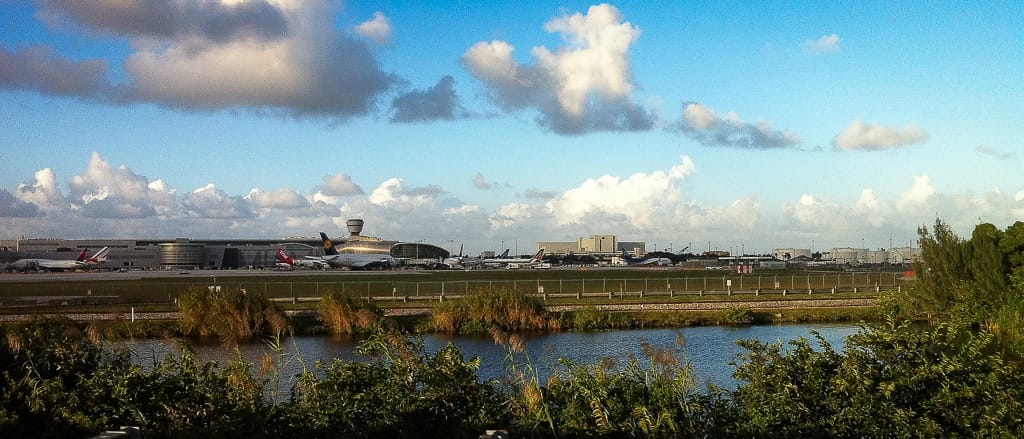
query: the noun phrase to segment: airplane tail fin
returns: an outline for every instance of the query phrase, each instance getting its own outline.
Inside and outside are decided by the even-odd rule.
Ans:
[[[338,254],[337,250],[335,249],[334,245],[328,237],[325,232],[320,232],[320,234],[325,252],[326,255],[334,255]]]
[[[505,249],[501,255],[500,254],[499,258],[507,258],[509,253],[509,249]]]
[[[103,247],[89,258],[85,261],[96,263],[104,262],[107,260],[107,256],[109,252],[109,247]]]
[[[76,259],[78,261],[85,261],[88,249],[89,248],[84,248]]]
[[[294,261],[293,260],[283,249],[284,248],[279,248],[278,250],[277,257],[279,261],[289,265],[294,265]]]
[[[459,258],[463,257],[463,250],[464,244],[460,244],[460,250],[458,256]]]
[[[621,255],[622,259],[628,263],[628,264],[632,264],[635,260],[631,257],[625,249],[622,249],[622,253]]]
[[[531,261],[534,262],[541,262],[543,257],[544,251],[544,249],[540,249],[534,256]]]

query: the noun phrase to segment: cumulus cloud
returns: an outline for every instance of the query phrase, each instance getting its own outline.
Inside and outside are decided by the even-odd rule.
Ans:
[[[545,206],[559,224],[579,223],[590,213],[621,215],[637,228],[647,228],[654,224],[656,218],[671,213],[665,211],[665,206],[670,206],[683,200],[679,184],[682,180],[695,171],[695,165],[689,156],[683,156],[680,164],[674,166],[667,172],[637,173],[625,178],[609,175],[588,179],[580,186],[566,191],[560,196],[547,202]]]
[[[821,54],[837,52],[841,50],[840,44],[841,40],[839,35],[835,34],[831,34],[829,35],[825,35],[815,40],[808,40],[803,43],[801,47],[804,52],[810,54]]]
[[[404,179],[398,178],[392,178],[385,181],[372,192],[368,197],[368,201],[372,204],[393,208],[403,211],[409,211],[419,205],[429,204],[444,192],[439,186],[433,185],[422,187],[405,188]]]
[[[173,209],[175,205],[173,191],[164,187],[162,182],[152,187],[148,179],[135,173],[124,165],[114,168],[95,151],[91,157],[85,174],[73,177],[70,183],[69,199],[73,208],[79,210],[83,216],[93,218],[143,218],[157,215],[159,207],[165,211]]]
[[[393,34],[393,30],[389,20],[382,12],[375,12],[373,19],[362,23],[356,26],[356,32],[360,35],[370,40],[378,45],[386,45],[391,41]]]
[[[41,215],[41,211],[36,205],[22,201],[16,198],[9,192],[5,189],[0,189],[0,217],[13,217],[20,218],[35,217]]]
[[[469,114],[462,105],[461,101],[454,88],[454,78],[450,76],[444,76],[433,86],[425,90],[414,90],[393,99],[391,121],[400,123],[421,122],[426,122],[438,120],[452,120],[465,117]]]
[[[589,7],[586,15],[578,13],[553,19],[544,25],[545,31],[561,35],[565,45],[553,51],[543,46],[533,47],[531,54],[535,60],[535,64],[521,64],[513,58],[514,46],[504,41],[477,42],[463,56],[463,63],[472,74],[487,86],[492,100],[507,110],[534,108],[539,112],[538,123],[556,133],[571,135],[597,131],[647,130],[653,125],[653,117],[650,111],[635,103],[632,95],[635,91],[628,52],[640,35],[640,29],[625,21],[616,7],[606,4]]]
[[[881,150],[898,148],[908,145],[927,141],[930,136],[922,129],[914,125],[908,125],[901,129],[879,125],[866,124],[859,118],[853,121],[844,131],[835,137],[833,144],[835,148],[843,150]]]
[[[309,206],[309,201],[304,197],[295,191],[290,189],[281,189],[274,191],[266,192],[258,188],[253,188],[245,198],[260,208],[273,209],[297,209]]]
[[[254,215],[245,199],[241,197],[227,195],[224,191],[217,188],[214,184],[210,183],[186,195],[184,201],[187,210],[205,219],[235,219],[248,218]]]
[[[370,113],[376,106],[376,99],[400,81],[397,76],[383,71],[366,41],[335,27],[335,3],[327,1],[277,2],[262,1],[226,2],[200,0],[121,2],[80,2],[55,0],[44,2],[43,15],[50,22],[68,20],[89,30],[128,38],[134,51],[124,61],[125,80],[112,85],[104,61],[69,61],[40,48],[16,53],[0,51],[0,87],[36,90],[44,93],[94,98],[112,104],[147,102],[188,111],[239,109],[298,117],[320,117],[341,120]]]
[[[731,112],[721,116],[712,109],[700,103],[690,102],[685,105],[682,120],[677,126],[678,130],[697,141],[706,146],[720,146],[757,149],[770,149],[791,147],[801,142],[796,133],[788,130],[775,130],[769,123],[760,121],[755,123],[744,122],[737,114]]]
[[[24,202],[32,204],[47,212],[59,212],[65,209],[67,205],[67,201],[62,191],[57,183],[56,175],[52,169],[48,168],[44,168],[34,173],[34,181],[20,184],[14,194],[16,198]]]
[[[344,197],[364,194],[363,189],[355,183],[349,175],[343,173],[339,173],[334,175],[325,175],[323,178],[323,184],[319,185],[314,188],[315,193],[312,197],[312,201],[334,205],[339,204]]]
[[[47,95],[76,97],[81,98],[98,98],[110,91],[105,78],[108,68],[104,60],[94,60],[74,61],[55,54],[49,47],[35,46],[12,52],[0,47],[0,89],[17,90],[31,90]]]

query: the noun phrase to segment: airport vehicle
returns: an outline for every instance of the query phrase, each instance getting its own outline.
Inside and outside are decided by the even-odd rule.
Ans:
[[[290,257],[282,248],[278,248],[276,266],[286,268],[310,268],[321,269],[328,268],[329,264],[325,261],[320,259],[302,259],[296,260]]]
[[[667,266],[672,265],[671,259],[665,258],[657,258],[637,259],[632,257],[624,250],[622,250],[621,258],[630,266]]]
[[[40,258],[30,258],[20,259],[8,265],[8,269],[20,271],[31,270],[49,270],[56,271],[82,269],[87,269],[92,268],[106,261],[109,248],[105,246],[90,257],[86,257],[88,249],[83,249],[77,258],[73,260],[59,260]]]
[[[496,258],[484,259],[481,263],[487,266],[503,266],[507,267],[511,264],[517,264],[517,267],[530,266],[541,262],[544,253],[544,249],[540,249],[532,258]],[[507,249],[502,255],[507,255],[508,251]]]
[[[382,253],[364,254],[345,254],[339,253],[332,242],[324,232],[320,232],[325,252],[325,256],[307,256],[306,260],[315,260],[322,261],[336,268],[359,269],[370,269],[374,268],[389,269],[397,267],[398,263],[391,255]]]

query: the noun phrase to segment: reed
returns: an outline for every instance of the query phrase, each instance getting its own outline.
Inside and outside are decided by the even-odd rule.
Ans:
[[[183,335],[218,336],[226,346],[235,346],[238,341],[258,336],[279,336],[289,330],[289,321],[280,308],[261,293],[251,292],[237,288],[226,288],[220,291],[211,291],[199,288],[192,288],[181,295],[178,300],[180,311],[179,326]]]
[[[317,317],[332,334],[349,334],[368,331],[379,323],[383,317],[383,312],[380,308],[369,302],[359,300],[349,295],[333,291],[328,291],[322,296],[317,308]]]
[[[429,328],[435,331],[445,332],[478,333],[486,332],[495,327],[506,331],[559,330],[561,325],[557,318],[545,311],[542,303],[539,299],[510,291],[503,290],[495,292],[478,292],[458,301],[440,302],[432,306],[432,317]]]

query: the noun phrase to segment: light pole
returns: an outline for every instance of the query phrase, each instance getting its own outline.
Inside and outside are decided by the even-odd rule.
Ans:
[[[518,237],[515,237],[515,254],[517,258],[519,256],[518,247]]]

